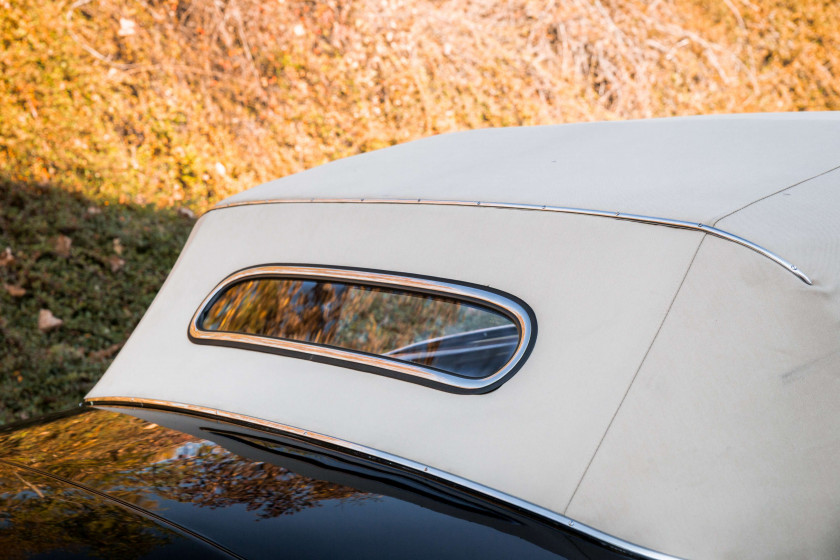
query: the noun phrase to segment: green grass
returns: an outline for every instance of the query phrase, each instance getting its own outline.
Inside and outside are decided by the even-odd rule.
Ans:
[[[175,211],[89,200],[79,195],[48,186],[14,182],[0,177],[0,254],[10,247],[14,260],[0,268],[0,424],[75,405],[105,370],[144,313],[175,261],[193,224],[193,220],[179,215]],[[40,309],[47,309],[64,322],[62,326],[48,332],[39,331],[38,318]],[[62,235],[72,239],[69,255],[63,256],[55,240]],[[27,290],[24,295],[15,296],[16,288]]]

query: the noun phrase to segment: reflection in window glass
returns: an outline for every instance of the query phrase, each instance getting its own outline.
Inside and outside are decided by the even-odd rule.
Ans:
[[[237,283],[227,288],[211,303],[199,323],[199,328],[210,331],[235,332],[325,345],[385,356],[473,378],[487,377],[501,369],[514,354],[519,340],[519,330],[510,318],[498,311],[455,299],[386,288],[317,280],[278,278],[258,278]]]

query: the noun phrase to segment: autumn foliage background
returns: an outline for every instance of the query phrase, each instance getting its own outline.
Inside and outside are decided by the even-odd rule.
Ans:
[[[104,369],[138,320],[175,258],[192,218],[220,199],[261,182],[339,158],[433,134],[470,128],[731,112],[840,110],[840,4],[833,0],[569,0],[565,1],[409,0],[304,1],[292,0],[86,0],[68,1],[0,0],[0,252],[9,246],[11,258],[0,262],[0,423],[75,403]],[[37,321],[42,308],[63,322],[43,333]]]

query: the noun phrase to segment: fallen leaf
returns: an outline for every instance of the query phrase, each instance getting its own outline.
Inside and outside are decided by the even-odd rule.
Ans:
[[[72,239],[65,235],[61,234],[56,237],[53,244],[54,250],[58,255],[64,258],[68,258],[70,255],[70,251],[72,243]]]
[[[8,284],[4,284],[5,290],[13,297],[22,297],[27,293],[26,290],[21,287]]]
[[[99,361],[112,356],[122,347],[122,343],[117,343],[106,348],[102,350],[91,352],[89,355],[90,358],[94,360]]]
[[[45,333],[55,329],[63,325],[64,321],[54,316],[50,310],[46,309],[42,309],[39,311],[38,322],[38,329]]]
[[[186,217],[190,219],[195,219],[196,217],[195,213],[191,210],[189,208],[183,207],[179,207],[177,210],[177,214],[181,216]]]
[[[13,255],[10,247],[6,247],[6,248],[0,255],[0,266],[7,266],[13,263],[15,259]]]
[[[113,241],[113,246],[114,252],[118,255],[122,255],[123,251],[123,246],[121,242],[120,238],[114,238]]]
[[[112,272],[116,273],[125,266],[126,262],[121,258],[115,255],[113,255],[108,258],[108,262],[110,266]]]

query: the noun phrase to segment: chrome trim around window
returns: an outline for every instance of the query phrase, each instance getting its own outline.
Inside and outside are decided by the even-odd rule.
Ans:
[[[266,429],[303,440],[332,446],[386,464],[396,464],[417,474],[442,481],[501,502],[564,526],[569,530],[592,539],[600,545],[647,560],[681,560],[677,557],[659,552],[628,542],[548,509],[511,495],[428,465],[341,439],[284,424],[202,406],[179,403],[164,400],[128,397],[94,397],[83,400],[85,405],[109,408],[152,408],[194,415],[200,415],[257,429]]]
[[[699,223],[618,212],[555,206],[517,203],[419,199],[340,198],[311,198],[309,199],[276,199],[223,203],[217,205],[207,211],[245,206],[269,204],[322,203],[349,204],[353,203],[378,204],[398,204],[482,207],[536,211],[541,211],[602,217],[698,231],[739,244],[771,260],[786,269],[808,285],[812,285],[810,278],[795,265],[769,250],[741,237],[717,228]]]
[[[533,347],[536,333],[535,317],[525,304],[497,292],[442,280],[362,270],[303,265],[265,265],[242,270],[226,277],[202,302],[189,323],[188,336],[193,343],[238,347],[313,359],[398,378],[455,393],[483,393],[496,389],[516,372]],[[325,280],[361,285],[387,287],[453,298],[479,304],[503,313],[515,323],[519,331],[519,342],[512,356],[498,372],[484,378],[469,378],[405,361],[323,345],[242,333],[203,330],[199,326],[202,316],[220,293],[233,284],[246,280],[271,277],[282,278]]]

